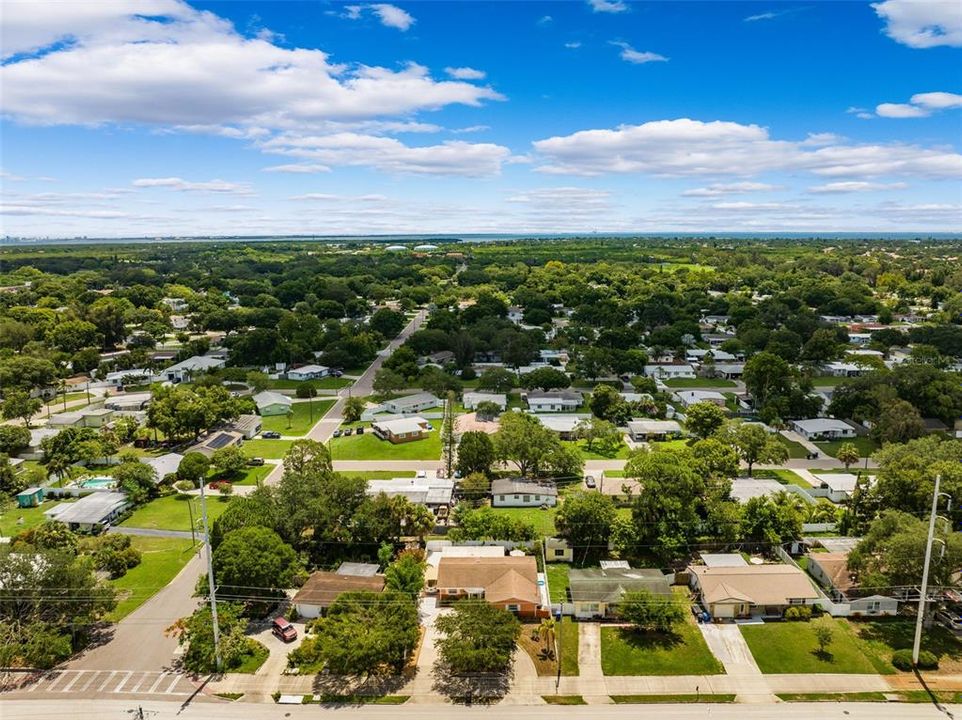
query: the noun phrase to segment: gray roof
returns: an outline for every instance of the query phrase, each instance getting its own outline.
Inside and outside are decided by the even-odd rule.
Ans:
[[[342,562],[335,574],[360,577],[372,577],[376,575],[379,569],[377,564],[353,562]]]
[[[525,394],[526,399],[529,403],[532,401],[538,401],[553,400],[567,402],[575,402],[579,404],[583,401],[583,397],[580,392],[571,390],[552,390],[550,391],[531,391]]]
[[[293,405],[293,399],[280,393],[265,390],[253,396],[253,401],[258,408],[266,407],[272,405],[278,404],[288,406]]]
[[[535,482],[518,479],[495,479],[491,485],[491,495],[535,494],[553,496],[557,496],[557,489],[554,485],[542,484]]]
[[[425,392],[399,397],[385,403],[397,407],[413,407],[425,403],[431,402],[440,403],[440,399],[431,393]]]
[[[127,495],[121,492],[95,492],[72,503],[63,503],[43,513],[49,518],[64,523],[91,524],[100,524],[116,512],[128,504]]]
[[[153,468],[156,474],[156,482],[160,482],[168,475],[176,472],[184,455],[177,453],[167,453],[158,457],[142,458],[141,462]]]
[[[671,592],[668,580],[658,569],[641,569],[625,568],[611,569],[594,568],[580,569],[574,568],[569,571],[569,585],[572,602],[595,602],[616,603],[620,601],[624,593],[643,590],[659,595],[669,596]]]
[[[257,428],[261,426],[262,421],[260,417],[256,415],[247,414],[243,414],[238,416],[236,420],[231,423],[233,429],[243,433]]]
[[[412,503],[426,505],[451,505],[455,481],[451,479],[431,478],[394,478],[385,480],[372,480],[368,482],[367,491],[368,495],[376,495],[383,492],[389,497],[402,496]]]

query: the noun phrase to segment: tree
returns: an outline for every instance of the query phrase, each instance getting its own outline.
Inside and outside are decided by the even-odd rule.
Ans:
[[[481,401],[475,407],[475,412],[476,418],[480,421],[491,421],[497,418],[501,413],[501,408],[497,403],[490,401]]]
[[[622,444],[622,437],[615,425],[610,422],[596,418],[587,418],[578,422],[575,431],[575,436],[580,440],[584,440],[588,452],[596,451],[603,455],[613,455]]]
[[[871,430],[871,436],[877,443],[903,443],[915,438],[919,438],[925,434],[925,425],[917,409],[910,403],[904,400],[896,400],[884,404]]]
[[[16,494],[28,487],[26,473],[18,474],[10,463],[9,458],[6,454],[0,453],[0,505],[2,505],[3,499],[7,496]]]
[[[646,590],[624,592],[618,605],[617,612],[619,617],[626,622],[630,623],[643,632],[653,632],[670,633],[676,626],[684,621],[688,611],[673,595],[665,596],[658,596]]]
[[[495,456],[497,460],[514,463],[522,476],[538,476],[552,473],[565,476],[579,474],[584,461],[573,450],[564,447],[556,434],[542,425],[537,418],[525,413],[511,413],[503,414],[500,423],[500,429],[494,436]]]
[[[414,551],[409,550],[401,553],[385,570],[385,584],[387,589],[403,593],[413,598],[418,596],[424,587],[426,565],[422,551],[418,550]]]
[[[360,420],[366,406],[365,400],[361,397],[356,396],[352,396],[345,400],[343,411],[343,416],[346,423],[354,423]]]
[[[725,412],[713,402],[698,402],[688,407],[685,412],[685,424],[688,430],[697,437],[703,439],[708,438],[722,428],[726,420]]]
[[[382,367],[375,374],[372,387],[377,395],[387,398],[391,398],[401,390],[408,386],[407,380],[402,376],[392,370]]]
[[[266,373],[258,371],[249,371],[245,377],[245,381],[250,387],[255,394],[267,390],[270,386],[270,380]]]
[[[198,673],[210,673],[217,670],[213,634],[213,622],[210,607],[205,603],[190,616],[180,619],[166,630],[166,634],[177,637],[179,645],[187,647],[180,660],[186,670]],[[243,607],[239,603],[221,602],[218,606],[218,625],[222,665],[220,670],[227,671],[239,665],[250,648],[250,643],[245,634],[247,622],[242,616]]]
[[[570,379],[566,373],[556,368],[549,366],[543,366],[523,375],[520,381],[523,387],[530,390],[534,389],[549,390],[566,388],[570,386]]]
[[[415,648],[420,636],[417,606],[413,599],[404,594],[389,590],[382,593],[366,592],[349,592],[340,594],[328,609],[326,616],[315,623],[312,635],[304,640],[299,648],[289,654],[289,663],[294,666],[324,664],[326,670],[334,675],[395,674],[403,670]]]
[[[276,532],[264,527],[255,526],[234,530],[226,535],[213,554],[214,575],[219,594],[227,598],[277,597],[292,584],[293,578],[300,566],[294,549],[280,538]]]
[[[823,657],[829,655],[828,649],[832,642],[834,634],[832,629],[825,620],[821,620],[813,624],[813,628],[816,640],[818,644],[818,654]]]
[[[765,352],[759,352],[748,360],[745,365],[743,376],[746,388],[755,400],[758,406],[762,406],[773,397],[786,394],[789,390],[791,374],[788,363],[783,359],[771,353]]]
[[[512,372],[504,368],[490,368],[483,371],[480,376],[478,382],[478,389],[498,393],[507,393],[516,386],[516,375]]]
[[[539,536],[534,525],[521,519],[497,513],[492,507],[484,506],[476,509],[460,503],[453,512],[457,525],[449,530],[448,537],[455,542],[470,540],[507,540],[517,542],[530,541]]]
[[[369,319],[368,326],[374,331],[379,333],[387,339],[392,339],[396,337],[404,327],[407,321],[403,314],[386,308],[381,308],[373,313]]]
[[[210,459],[201,453],[197,452],[189,452],[181,459],[176,472],[178,479],[191,482],[197,487],[205,480],[210,467]]]
[[[846,472],[850,466],[859,462],[861,455],[856,445],[850,442],[846,442],[841,444],[836,453],[836,458],[845,465]]]
[[[469,431],[462,434],[459,441],[457,451],[457,469],[464,476],[475,474],[488,474],[495,459],[495,447],[490,435],[480,431]]]
[[[435,642],[440,662],[451,675],[462,675],[481,673],[506,673],[510,668],[522,626],[515,616],[509,612],[481,600],[463,600],[454,604],[451,613],[439,616],[434,620],[438,636]]]
[[[476,507],[482,504],[488,497],[490,490],[490,480],[483,472],[472,472],[461,479],[458,483],[458,490],[459,496],[469,503]]]
[[[800,537],[806,512],[799,498],[786,492],[781,492],[771,497],[753,497],[743,504],[741,516],[741,536],[753,542],[775,545]]]
[[[9,389],[5,394],[0,409],[0,414],[5,420],[22,419],[26,428],[30,428],[30,420],[43,406],[43,401],[39,398],[32,398],[26,391],[13,389]]]
[[[762,425],[751,423],[740,423],[730,434],[730,442],[743,461],[748,465],[748,476],[752,475],[753,466],[757,463],[781,463],[788,459],[787,449],[771,434]]]
[[[588,403],[593,415],[600,419],[622,424],[631,419],[631,409],[616,389],[609,385],[601,384],[596,386],[592,392]]]
[[[597,492],[578,492],[566,497],[555,515],[555,524],[559,535],[568,540],[569,545],[584,552],[585,556],[606,551],[616,515],[614,503],[610,496]]]
[[[20,426],[8,425],[0,425],[0,452],[9,455],[15,455],[28,447],[30,443],[31,435],[29,429]]]
[[[48,337],[48,342],[66,353],[74,353],[83,348],[99,345],[100,340],[97,327],[90,322],[74,320],[64,320],[54,327]]]
[[[455,429],[455,416],[454,407],[456,400],[454,391],[448,393],[444,406],[443,416],[441,424],[440,434],[440,438],[442,445],[442,457],[444,464],[445,474],[448,478],[453,474],[454,466],[454,458],[457,447],[457,439]]]
[[[247,459],[240,447],[236,446],[228,446],[214,451],[211,457],[211,464],[227,477],[235,476],[243,471],[247,464]]]
[[[116,467],[113,475],[118,487],[128,494],[129,499],[135,504],[145,503],[155,491],[158,478],[154,468],[136,459],[126,460]]]
[[[227,535],[233,531],[241,528],[258,526],[267,527],[280,527],[278,504],[270,487],[261,487],[246,496],[232,498],[223,512],[214,522],[211,531],[211,544],[215,550]]]

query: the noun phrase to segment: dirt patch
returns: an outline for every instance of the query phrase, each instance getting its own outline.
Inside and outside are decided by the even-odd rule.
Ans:
[[[500,425],[497,420],[486,421],[486,420],[478,420],[475,413],[470,413],[456,417],[455,423],[457,432],[460,433],[478,431],[490,434],[496,433],[499,429]]]
[[[535,666],[538,676],[555,677],[558,672],[557,658],[553,653],[553,647],[550,657],[545,650],[546,646],[539,634],[537,641],[533,638],[538,632],[540,626],[535,624],[524,624],[518,642],[519,646],[528,654]]]

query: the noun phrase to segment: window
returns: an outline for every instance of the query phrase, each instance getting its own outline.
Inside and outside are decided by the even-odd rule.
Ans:
[[[499,498],[500,501],[503,502],[505,501],[505,495],[500,495]]]
[[[509,611],[513,612],[517,612],[520,610],[520,606],[517,604],[506,604],[506,609]]]
[[[534,499],[536,502],[540,502],[540,496],[535,494]]]
[[[527,503],[530,502],[531,496],[529,495],[524,495],[523,498],[523,502]]]
[[[876,612],[880,611],[881,607],[881,601],[871,601],[868,606],[868,610],[871,612]]]
[[[790,598],[789,600],[789,604],[792,605],[799,605],[804,604],[804,599],[796,598]]]
[[[554,549],[554,556],[557,557],[562,557],[564,556],[566,551],[563,549],[558,548],[560,549]]]

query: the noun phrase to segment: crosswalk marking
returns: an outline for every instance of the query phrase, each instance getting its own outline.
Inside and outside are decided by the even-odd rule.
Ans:
[[[179,681],[181,676],[175,676],[173,682],[169,686],[165,692],[165,694],[172,694],[174,688]]]
[[[147,692],[149,693],[153,693],[157,687],[167,674],[167,671],[162,672],[151,686]]]
[[[99,675],[99,672],[94,672],[89,674],[90,675],[86,683],[82,687],[78,688],[78,692],[83,692],[87,690],[87,689],[92,683]]]
[[[76,682],[83,676],[82,671],[75,671],[75,674],[72,680],[65,686],[59,692],[69,692]]]
[[[123,680],[116,686],[112,692],[116,693],[121,691],[121,689],[126,683],[132,674],[132,671],[126,671],[126,674]]]
[[[102,692],[106,686],[113,678],[117,673],[117,671],[110,671],[110,675],[104,681],[98,689],[98,692]]]
[[[60,671],[56,676],[49,685],[47,689],[52,691],[56,685],[62,680],[68,676],[66,673],[70,671]]]
[[[177,672],[169,670],[159,671],[92,670],[67,669],[36,676],[11,691],[16,692],[100,695],[105,694],[136,695],[154,695],[187,696],[193,693],[194,689],[185,676]]]

